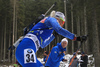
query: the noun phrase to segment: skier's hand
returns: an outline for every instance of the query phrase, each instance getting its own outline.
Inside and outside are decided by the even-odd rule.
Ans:
[[[64,54],[67,54],[65,53],[67,52],[63,51]]]
[[[77,36],[79,37],[75,37],[75,41],[86,41],[87,40],[87,36]]]

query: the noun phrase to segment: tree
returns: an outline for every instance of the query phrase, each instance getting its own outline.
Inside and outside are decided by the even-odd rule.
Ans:
[[[99,44],[98,31],[97,20],[96,15],[96,11],[97,10],[93,9],[93,22],[92,23],[94,27],[93,28],[93,52],[95,60],[95,66],[98,67],[100,66],[100,63],[97,61],[100,61],[100,57]]]
[[[73,23],[73,3],[71,3],[71,23],[72,27],[71,25],[72,29],[72,33],[74,33],[74,29],[73,26],[74,28]],[[72,53],[74,53],[74,42],[72,40]]]
[[[87,17],[86,12],[87,8],[86,7],[86,2],[88,1],[84,0],[84,31],[85,33],[83,34],[88,35],[87,22]],[[84,48],[86,53],[88,53],[88,41],[85,41],[84,46],[85,44],[85,48]]]

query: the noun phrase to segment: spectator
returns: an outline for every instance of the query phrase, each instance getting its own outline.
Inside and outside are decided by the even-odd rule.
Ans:
[[[81,62],[80,66],[83,67],[87,67],[88,61],[88,56],[83,52],[81,53],[82,57],[81,55],[81,60],[83,60],[83,62]]]
[[[76,53],[73,54],[73,57],[71,58],[69,62],[72,64],[69,67],[78,67],[78,64],[79,64],[79,59],[77,58]],[[73,58],[73,61],[72,61],[72,58]],[[71,61],[73,62],[71,63]],[[74,57],[74,58],[73,57]]]
[[[60,61],[66,61],[68,60],[63,58],[65,55],[66,48],[68,44],[68,40],[65,38],[63,39],[62,39],[61,43],[57,43],[57,46],[53,47],[50,54],[46,64],[45,67],[59,67],[60,63]]]

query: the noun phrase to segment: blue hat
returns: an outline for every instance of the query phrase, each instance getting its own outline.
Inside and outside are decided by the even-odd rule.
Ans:
[[[76,51],[75,53],[72,54],[75,55],[76,55]]]
[[[81,54],[85,54],[83,51]]]

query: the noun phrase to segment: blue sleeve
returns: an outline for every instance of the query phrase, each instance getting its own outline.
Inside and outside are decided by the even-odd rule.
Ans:
[[[50,42],[53,41],[54,37],[55,38],[53,34],[51,34],[50,39],[49,39],[40,46],[41,48],[45,48],[48,44],[49,45]]]
[[[53,27],[54,30],[59,34],[63,36],[72,40],[73,40],[75,35],[67,30],[61,27],[55,18],[49,18],[45,21],[47,22],[46,25],[50,27],[50,26]]]
[[[52,58],[50,58],[54,61],[52,62],[62,61],[62,58],[65,56],[64,53],[60,54],[58,53],[56,48],[54,47],[51,52],[51,54]]]

